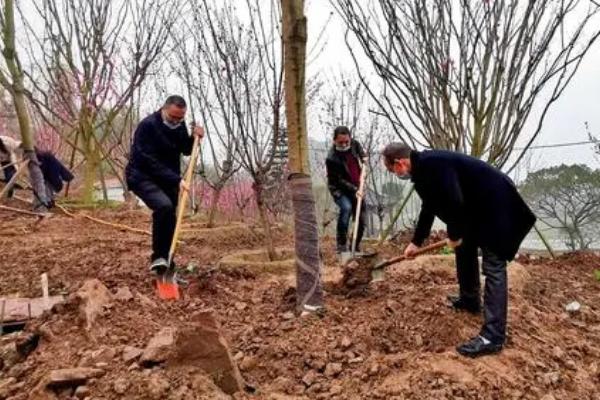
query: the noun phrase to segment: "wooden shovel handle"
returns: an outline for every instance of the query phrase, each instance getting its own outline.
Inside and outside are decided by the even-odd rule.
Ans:
[[[179,203],[177,207],[177,216],[176,225],[170,248],[168,264],[171,265],[175,251],[177,243],[188,198],[189,194],[182,190],[179,197]],[[200,142],[198,137],[194,136],[193,146],[189,165],[184,179],[188,187],[190,187],[200,147],[199,144]]]
[[[432,251],[440,249],[446,246],[448,241],[442,240],[429,245],[424,247],[419,248],[414,254],[414,257],[416,257]],[[404,255],[402,255],[382,262],[376,265],[373,269],[380,269],[407,259]]]

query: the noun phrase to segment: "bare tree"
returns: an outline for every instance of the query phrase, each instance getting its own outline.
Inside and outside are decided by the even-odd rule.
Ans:
[[[265,203],[264,186],[269,172],[274,165],[275,153],[272,149],[276,146],[282,133],[283,111],[283,73],[279,9],[274,1],[246,0],[243,5],[227,0],[214,5],[206,0],[201,0],[197,5],[198,9],[194,13],[195,23],[202,24],[203,31],[199,32],[197,45],[201,46],[202,56],[207,57],[206,64],[211,66],[203,71],[205,79],[212,85],[217,105],[209,107],[206,103],[206,115],[218,131],[226,141],[235,140],[235,160],[251,177],[260,220],[265,232],[269,257],[274,260],[275,254],[269,217]]]
[[[519,161],[539,133],[552,104],[558,99],[573,77],[585,56],[600,34],[599,7],[587,1],[573,0],[530,1],[504,0],[495,1],[465,0],[454,2],[446,0],[416,0],[408,2],[389,0],[330,0],[348,27],[347,43],[361,78],[382,114],[393,123],[401,139],[414,146],[455,150],[467,153],[510,171]],[[365,55],[371,63],[378,79],[377,83],[369,82],[360,62]],[[365,53],[358,55],[353,48],[354,39]],[[526,144],[521,150],[514,150],[517,139]],[[506,165],[514,152],[516,156],[512,165]],[[531,124],[532,128],[524,131],[525,124]]]
[[[0,15],[0,26],[2,30],[2,40],[0,44],[5,65],[0,68],[0,85],[9,92],[12,97],[20,130],[26,163],[28,168],[31,185],[40,204],[39,211],[46,212],[46,205],[49,199],[47,198],[44,180],[34,148],[35,143],[29,113],[27,107],[22,67],[17,52],[15,36],[15,12],[13,0],[5,0]],[[14,183],[14,179],[8,185]]]
[[[89,202],[93,200],[94,182],[99,178],[104,182],[101,165],[106,162],[125,187],[122,169],[117,167],[111,157],[111,149],[123,143],[123,136],[131,125],[122,121],[132,117],[131,110],[133,96],[148,74],[153,63],[163,55],[170,31],[177,18],[179,10],[179,0],[141,0],[134,2],[122,0],[64,0],[60,2],[34,0],[33,4],[39,19],[44,22],[42,27],[28,19],[28,15],[23,12],[30,43],[31,71],[27,74],[33,89],[30,94],[31,99],[47,123],[55,129],[83,160],[84,174],[83,200]],[[118,129],[114,125],[117,120],[120,125]]]
[[[597,236],[600,225],[600,171],[592,169],[585,165],[562,165],[543,169],[530,173],[520,188],[525,198],[545,224],[562,232],[566,235],[567,239],[565,243],[570,250],[588,249]]]
[[[234,19],[229,3],[216,8],[209,6],[208,2],[199,1],[190,5],[179,29],[174,31],[176,56],[171,60],[172,67],[184,85],[188,95],[193,118],[200,117],[204,122],[206,137],[200,174],[212,191],[207,227],[213,227],[220,198],[222,191],[231,178],[240,168],[240,163],[236,161],[238,141],[238,129],[231,90],[227,79],[234,76],[228,76],[223,72],[224,64],[220,51],[228,52],[226,35],[221,32],[221,28],[236,29],[226,25]],[[236,90],[242,90],[241,81],[231,83]]]

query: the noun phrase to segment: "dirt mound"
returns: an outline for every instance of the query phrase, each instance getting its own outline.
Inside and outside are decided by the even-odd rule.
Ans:
[[[511,296],[509,307],[509,338],[502,354],[475,360],[462,359],[454,351],[455,346],[478,332],[482,317],[455,312],[446,306],[446,294],[457,291],[453,263],[434,258],[418,267],[400,264],[389,269],[385,281],[371,284],[368,295],[350,298],[330,292],[326,294],[327,312],[322,316],[296,317],[290,311],[290,286],[294,276],[274,276],[211,268],[224,256],[246,248],[261,250],[262,242],[226,241],[209,245],[199,240],[186,240],[177,259],[180,264],[195,263],[199,272],[191,276],[191,287],[182,289],[182,300],[175,303],[158,301],[146,272],[150,240],[145,236],[59,215],[42,227],[34,227],[30,217],[3,217],[0,221],[0,251],[3,255],[0,295],[14,297],[40,297],[39,274],[48,272],[51,295],[63,294],[70,299],[27,326],[25,332],[39,339],[27,341],[28,356],[15,355],[16,343],[3,337],[0,344],[11,361],[0,373],[0,399],[88,397],[110,399],[225,399],[230,398],[199,365],[159,363],[151,367],[143,367],[140,356],[152,338],[165,327],[185,328],[194,314],[211,307],[214,311],[224,338],[244,380],[256,388],[256,394],[236,394],[236,398],[278,399],[293,398],[327,399],[331,398],[484,399],[594,399],[600,386],[600,284],[592,273],[600,267],[600,257],[594,254],[577,254],[552,260],[535,258],[521,268],[509,267],[509,286],[523,288]],[[88,279],[97,278],[110,292],[109,301],[94,309],[91,328],[86,331],[85,303],[72,296]],[[139,228],[148,228],[148,216],[134,211],[85,211]],[[325,280],[343,276],[335,257],[333,239],[323,240]],[[59,370],[54,379],[78,378],[77,385],[46,388],[50,372]],[[380,257],[385,258],[400,254],[401,246],[387,244]],[[291,238],[282,232],[276,236],[276,246],[290,246]],[[581,305],[578,311],[566,311],[566,305],[575,301]]]
[[[237,251],[222,258],[218,263],[219,268],[232,269],[246,268],[253,273],[262,273],[281,274],[285,275],[290,274],[294,271],[295,261],[293,248],[278,248],[276,251],[276,259],[270,261],[266,250],[262,249]]]

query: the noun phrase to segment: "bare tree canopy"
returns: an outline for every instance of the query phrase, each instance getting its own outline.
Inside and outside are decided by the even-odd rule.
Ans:
[[[584,57],[600,34],[599,6],[588,1],[574,0],[527,1],[507,0],[462,0],[458,2],[439,0],[417,0],[406,2],[391,0],[330,0],[347,25],[347,42],[359,74],[382,113],[394,124],[401,139],[415,146],[457,150],[484,159],[497,166],[511,170],[538,135],[550,108],[568,85]],[[371,61],[381,85],[374,85],[361,69],[360,58],[364,55]],[[527,144],[519,150],[513,163],[507,165],[518,141]],[[356,39],[365,54],[360,55],[353,50],[351,38]]]

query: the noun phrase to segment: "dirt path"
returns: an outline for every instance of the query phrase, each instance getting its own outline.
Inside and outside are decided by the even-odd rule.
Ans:
[[[93,355],[108,353],[100,363],[106,374],[87,383],[87,399],[152,398],[179,399],[216,398],[199,379],[197,371],[175,372],[161,365],[150,370],[124,360],[125,346],[143,348],[162,327],[182,325],[198,310],[213,308],[245,380],[259,390],[248,398],[275,398],[360,399],[364,398],[457,399],[600,399],[600,283],[593,278],[594,269],[600,269],[600,257],[580,254],[562,257],[555,261],[522,259],[530,276],[519,291],[511,293],[508,344],[502,355],[474,360],[460,358],[453,348],[477,332],[481,318],[453,312],[445,306],[445,296],[456,289],[454,275],[446,269],[391,270],[386,281],[375,285],[363,296],[350,298],[328,294],[325,317],[294,318],[289,278],[255,274],[250,271],[220,271],[213,268],[221,257],[236,250],[257,248],[262,244],[259,232],[217,238],[186,238],[179,261],[184,264],[192,262],[198,267],[197,275],[179,303],[163,303],[155,298],[146,270],[149,248],[149,237],[58,215],[41,225],[33,225],[31,218],[0,214],[0,295],[40,296],[39,275],[46,271],[50,278],[50,294],[74,293],[86,279],[97,278],[113,293],[127,286],[133,298],[114,302],[100,315],[93,330],[84,330],[77,312],[67,305],[40,321],[51,333],[25,361],[0,372],[0,398],[25,399],[50,370],[83,365]],[[141,228],[148,227],[149,216],[139,211],[97,211],[93,215]],[[326,276],[335,276],[333,243],[325,241]],[[574,300],[582,304],[580,312],[568,314],[564,306]],[[291,234],[278,233],[277,245],[289,245]],[[66,398],[73,393],[61,392],[57,398]]]

